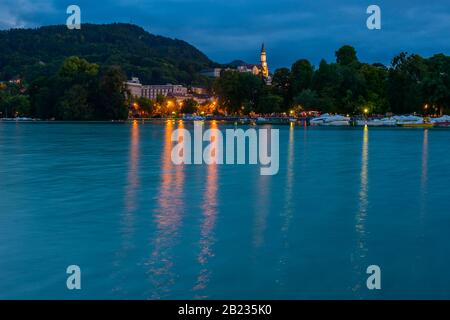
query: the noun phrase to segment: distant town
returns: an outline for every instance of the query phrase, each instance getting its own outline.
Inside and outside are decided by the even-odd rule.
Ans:
[[[368,63],[360,60],[356,48],[350,45],[344,45],[335,51],[335,61],[322,60],[315,66],[309,60],[300,58],[289,67],[269,70],[270,54],[267,46],[255,47],[255,60],[259,60],[256,65],[237,60],[227,64],[218,64],[188,43],[150,34],[140,27],[129,24],[110,24],[105,25],[87,25],[75,35],[65,28],[52,26],[26,30],[10,30],[0,34],[0,41],[14,47],[13,53],[0,46],[0,80],[0,119],[6,120],[123,121],[130,119],[199,119],[226,118],[231,120],[250,119],[261,122],[279,119],[286,122],[296,121],[319,124],[348,125],[352,124],[387,125],[411,122],[415,126],[430,126],[433,122],[427,118],[440,118],[438,123],[447,124],[447,118],[441,117],[450,113],[450,56],[439,54],[428,57],[402,52],[393,57],[389,66],[379,63]],[[52,46],[56,41],[62,49],[55,52]],[[391,119],[394,115],[420,117]]]
[[[217,99],[213,94],[211,88],[196,86],[187,86],[172,84],[167,84],[163,85],[157,84],[141,84],[139,77],[133,77],[125,83],[125,84],[131,100],[130,107],[130,118],[136,117],[149,116],[148,108],[142,107],[142,105],[149,105],[149,101],[145,102],[145,99],[154,101],[161,100],[167,100],[167,104],[170,110],[165,111],[169,114],[185,111],[194,113],[197,111],[202,115],[214,112],[217,105]],[[265,84],[269,86],[272,84],[272,77],[269,71],[267,60],[267,56],[264,44],[262,44],[260,55],[260,64],[252,64],[242,63],[232,67],[206,69],[200,71],[200,75],[213,79],[218,78],[225,72],[234,72],[251,74],[262,78]],[[192,108],[182,108],[189,105]],[[159,112],[162,107],[158,104]],[[194,105],[198,110],[193,109]],[[140,105],[139,101],[144,102]]]

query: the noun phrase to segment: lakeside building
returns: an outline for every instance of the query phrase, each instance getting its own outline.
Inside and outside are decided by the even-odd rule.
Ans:
[[[136,98],[142,97],[142,85],[137,77],[131,77],[133,78],[125,83],[125,84],[132,97],[138,97]]]
[[[262,75],[266,80],[270,77],[268,65],[267,60],[267,54],[266,52],[264,43],[263,42],[260,54],[260,64],[245,64],[237,67],[238,72],[247,72],[252,73],[255,75]]]
[[[213,101],[213,97],[209,94],[205,88],[197,87],[193,87],[189,92],[188,88],[181,85],[165,84],[167,85],[145,85],[141,84],[139,78],[135,77],[125,83],[128,90],[131,96],[137,98],[144,97],[153,100],[155,100],[158,96],[171,97],[175,98],[179,101],[183,101],[188,99],[192,99],[196,100],[200,104],[206,102]]]
[[[223,71],[235,71],[243,73],[251,73],[256,76],[261,75],[264,79],[267,85],[271,85],[272,81],[267,61],[267,55],[264,44],[263,42],[260,54],[260,64],[246,64],[236,65],[235,69],[225,68],[227,69],[217,68],[204,70],[200,72],[201,75],[213,78],[219,78]]]
[[[208,89],[203,87],[199,87],[193,86],[191,88],[191,92],[194,94],[203,95],[208,94]]]
[[[146,85],[142,86],[142,96],[146,98],[154,100],[155,99],[160,95],[165,97],[169,96],[176,97],[183,97],[187,95],[188,90],[187,88],[180,85],[167,84],[165,85]]]
[[[131,95],[135,97],[144,97],[150,99],[156,99],[160,95],[165,97],[170,96],[179,97],[183,97],[187,95],[188,89],[181,85],[165,84],[167,85],[145,85],[141,84],[139,79],[137,77],[133,77],[131,80],[126,82],[127,89],[129,90]]]

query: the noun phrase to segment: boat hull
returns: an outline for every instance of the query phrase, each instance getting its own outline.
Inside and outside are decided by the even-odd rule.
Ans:
[[[409,124],[401,124],[399,125],[403,127],[414,128],[431,128],[435,125],[428,123],[418,123],[416,124],[413,123]]]
[[[450,122],[437,122],[439,123],[434,123],[435,126],[442,127],[448,127],[450,126]]]

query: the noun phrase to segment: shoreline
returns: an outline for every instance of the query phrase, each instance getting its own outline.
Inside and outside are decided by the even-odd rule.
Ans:
[[[102,120],[86,121],[82,120],[78,121],[74,120],[49,120],[29,119],[31,120],[0,119],[0,123],[6,123],[15,124],[19,123],[24,124],[26,123],[31,124],[130,124],[134,123],[147,124],[163,124],[169,121],[175,122],[192,123],[199,121],[207,123],[221,123],[226,125],[245,126],[262,126],[266,125],[300,127],[327,128],[362,128],[366,127],[375,128],[394,128],[417,129],[450,129],[450,125],[438,125],[416,126],[400,125],[402,124],[380,126],[367,124],[333,125],[310,125],[306,119],[298,119],[295,121],[290,121],[290,119],[277,119],[277,121],[259,121],[250,118],[238,120],[231,119],[215,118],[199,120],[176,118],[135,118],[137,119],[117,120]]]

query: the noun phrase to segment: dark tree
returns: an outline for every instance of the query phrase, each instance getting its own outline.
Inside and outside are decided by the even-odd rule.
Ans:
[[[342,47],[335,53],[336,57],[336,62],[341,65],[349,65],[355,62],[358,62],[357,53],[354,47],[347,45],[346,45]]]

